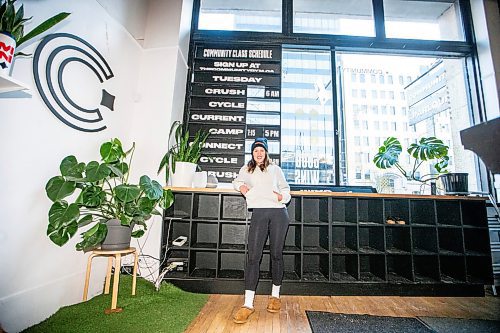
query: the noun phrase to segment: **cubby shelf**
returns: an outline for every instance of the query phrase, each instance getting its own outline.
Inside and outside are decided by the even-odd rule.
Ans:
[[[393,294],[424,295],[447,294],[479,294],[484,291],[481,285],[493,282],[485,200],[458,197],[358,195],[332,195],[298,192],[287,206],[290,222],[283,252],[285,291],[302,294]],[[244,198],[238,193],[230,191],[200,191],[174,190],[175,202],[165,213],[162,240],[162,256],[169,250],[168,257],[187,263],[164,275],[166,279],[189,290],[222,293],[239,291],[243,286],[244,273],[248,252],[246,241],[252,212],[247,211]],[[260,266],[260,278],[263,283],[271,283],[271,255],[268,242],[266,243]],[[172,246],[172,240],[184,235],[189,239],[182,247]],[[209,289],[201,286],[204,280],[212,281]],[[395,219],[402,224],[389,224],[387,219]]]

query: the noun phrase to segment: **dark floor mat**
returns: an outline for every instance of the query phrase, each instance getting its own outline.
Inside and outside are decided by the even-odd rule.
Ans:
[[[366,333],[435,333],[435,331],[429,328],[416,318],[396,317],[375,316],[367,315],[343,314],[324,312],[306,311],[307,316],[313,333]]]
[[[419,317],[419,319],[426,323],[430,327],[439,333],[500,333],[500,321],[487,320],[467,319],[452,318],[430,317]]]

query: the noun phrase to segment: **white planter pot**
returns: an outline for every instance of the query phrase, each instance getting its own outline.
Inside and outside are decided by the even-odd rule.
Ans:
[[[11,71],[12,63],[14,59],[14,53],[16,45],[15,39],[8,34],[0,32],[0,75],[9,76]]]
[[[202,171],[200,172],[195,172],[192,188],[205,188],[207,185],[208,176],[207,171]]]
[[[192,187],[193,180],[196,170],[197,164],[186,162],[176,162],[175,167],[175,173],[171,173],[169,179],[170,177],[170,185],[173,187]]]

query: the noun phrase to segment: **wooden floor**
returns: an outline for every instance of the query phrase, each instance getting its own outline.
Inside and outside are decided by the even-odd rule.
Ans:
[[[365,314],[385,316],[408,317],[424,316],[500,320],[500,297],[487,296],[483,297],[427,297],[333,296],[282,296],[282,308],[280,313],[271,314],[266,311],[267,296],[257,296],[254,305],[256,310],[247,323],[238,325],[232,322],[232,313],[242,305],[244,296],[234,295],[211,295],[207,303],[185,332],[190,333],[205,332],[209,333],[258,332],[272,333],[283,332],[311,332],[305,312],[307,310],[352,314]]]

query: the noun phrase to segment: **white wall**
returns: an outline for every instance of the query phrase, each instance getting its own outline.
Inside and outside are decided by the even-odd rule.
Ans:
[[[147,23],[147,16],[149,5],[149,0],[97,0],[108,13],[112,17],[120,24],[137,40],[139,44],[143,45],[145,34],[145,30]]]
[[[61,249],[46,238],[47,214],[52,202],[46,197],[44,188],[48,179],[57,174],[61,159],[73,153],[81,162],[99,158],[98,150],[101,143],[113,137],[119,137],[126,148],[136,142],[136,151],[132,167],[131,181],[136,182],[141,174],[147,174],[163,183],[163,175],[156,176],[157,166],[166,147],[174,100],[178,114],[178,102],[184,100],[186,76],[178,73],[186,73],[186,64],[179,60],[179,48],[175,41],[179,34],[178,19],[166,30],[159,31],[154,27],[145,26],[145,30],[158,36],[165,35],[170,44],[160,48],[144,50],[123,26],[108,14],[97,0],[75,1],[53,0],[24,0],[26,16],[35,16],[27,30],[57,12],[64,11],[72,13],[66,21],[52,29],[49,33],[64,32],[76,35],[93,44],[107,60],[115,76],[104,84],[105,88],[116,97],[114,111],[101,107],[107,130],[95,133],[80,132],[65,125],[52,114],[41,100],[34,83],[31,58],[16,59],[12,76],[31,87],[31,97],[6,98],[0,94],[0,172],[2,216],[0,223],[0,326],[8,332],[16,332],[43,320],[63,306],[81,301],[87,255],[74,250],[78,235]],[[96,106],[100,100],[100,87],[91,74],[87,76],[68,69],[64,77],[65,86],[70,89],[72,99]],[[156,217],[145,245],[145,253],[158,258],[161,231],[160,218]],[[99,257],[92,276],[90,296],[102,293],[105,259]],[[126,3],[108,1],[106,5],[112,5],[126,17]],[[23,48],[23,52],[34,52],[39,39]],[[169,1],[162,1],[163,10],[167,8],[170,18]],[[180,15],[179,5],[174,2],[174,12]],[[156,12],[157,20],[166,12]],[[142,238],[141,245],[146,241]]]

